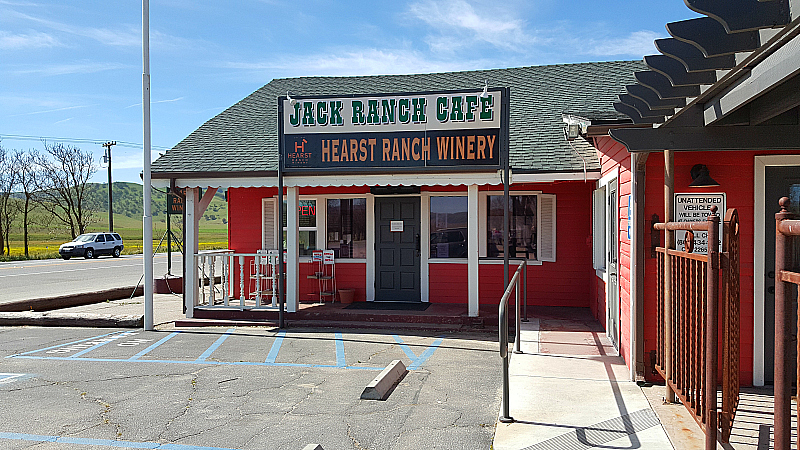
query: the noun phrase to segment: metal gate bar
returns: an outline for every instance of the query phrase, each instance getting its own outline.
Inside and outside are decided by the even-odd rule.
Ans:
[[[791,446],[791,394],[792,388],[789,374],[792,368],[789,359],[790,342],[793,338],[791,325],[792,303],[790,284],[797,285],[800,292],[800,274],[789,270],[792,266],[792,239],[800,235],[800,220],[792,220],[795,216],[787,210],[790,204],[788,197],[782,197],[779,202],[782,210],[776,214],[775,271],[775,346],[774,369],[774,450],[789,450]],[[800,342],[798,342],[798,364],[800,368]],[[800,388],[800,370],[798,370],[797,382]],[[796,413],[800,420],[800,407]],[[800,446],[800,434],[796,440]],[[800,315],[797,323],[800,327]],[[800,305],[800,294],[797,299]]]
[[[706,435],[706,449],[716,449],[717,429],[721,428],[722,442],[728,442],[738,402],[739,378],[739,248],[738,214],[735,209],[727,210],[723,230],[723,252],[718,252],[719,232],[719,217],[716,213],[716,207],[712,207],[712,213],[705,222],[673,222],[654,224],[656,230],[671,231],[686,230],[686,252],[658,247],[657,270],[657,337],[656,368],[671,389],[691,413]],[[708,235],[708,254],[693,254],[694,231],[706,231]],[[717,406],[717,377],[719,364],[718,343],[722,343],[722,407]],[[665,304],[667,298],[671,299],[670,305]]]

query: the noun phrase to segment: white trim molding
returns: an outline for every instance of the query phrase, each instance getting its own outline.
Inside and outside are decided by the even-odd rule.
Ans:
[[[764,282],[762,274],[766,271],[764,252],[766,247],[764,221],[767,206],[764,199],[765,191],[765,174],[767,166],[787,166],[800,165],[800,155],[770,155],[766,156],[755,156],[754,167],[754,253],[753,276],[754,287],[753,296],[754,303],[753,354],[753,386],[764,386],[765,382],[765,313]],[[772,205],[776,212],[778,208],[777,205]]]

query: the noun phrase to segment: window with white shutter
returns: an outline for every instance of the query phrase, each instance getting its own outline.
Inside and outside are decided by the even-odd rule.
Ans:
[[[526,258],[530,260],[547,261],[556,261],[556,200],[554,194],[511,194],[509,198],[509,220],[510,224],[509,241],[509,257],[514,258]],[[488,195],[486,211],[486,256],[493,258],[503,258],[504,201],[502,195]]]
[[[272,198],[264,198],[262,201],[262,249],[277,249],[276,232],[275,234],[277,220],[276,215],[276,199]]]
[[[606,266],[606,257],[605,253],[606,243],[606,217],[605,210],[606,201],[605,186],[593,191],[593,231],[592,235],[593,245],[593,268],[599,270],[604,270]]]
[[[539,229],[539,238],[540,242],[539,247],[539,261],[556,261],[556,196],[553,194],[539,194],[539,220],[540,224]]]

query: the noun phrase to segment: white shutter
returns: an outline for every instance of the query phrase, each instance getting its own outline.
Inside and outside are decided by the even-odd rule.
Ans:
[[[605,229],[606,225],[605,214],[605,186],[593,191],[593,213],[592,217],[593,223],[593,231],[592,235],[593,245],[593,265],[594,269],[605,269],[605,263],[606,259],[605,250],[606,233]]]
[[[276,227],[276,199],[272,198],[264,198],[262,202],[262,249],[276,249],[276,235],[275,231]]]
[[[538,247],[539,251],[538,258],[541,261],[556,261],[556,196],[552,194],[539,194],[539,231],[538,236],[539,242]]]

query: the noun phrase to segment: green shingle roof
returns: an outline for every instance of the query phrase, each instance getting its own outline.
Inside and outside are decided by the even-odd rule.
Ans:
[[[511,103],[510,114],[510,164],[518,172],[579,172],[584,170],[583,160],[574,153],[579,151],[586,161],[588,170],[599,170],[599,162],[593,147],[583,139],[576,139],[571,146],[564,140],[562,112],[589,118],[606,119],[619,116],[612,106],[617,94],[624,91],[624,85],[636,83],[633,72],[647,69],[641,61],[613,61],[443,73],[346,77],[308,77],[275,79],[205,123],[152,164],[152,173],[233,172],[255,172],[276,170],[278,145],[277,128],[277,98],[289,92],[303,96],[365,94],[470,89],[480,89],[487,79],[490,87],[509,87]]]

